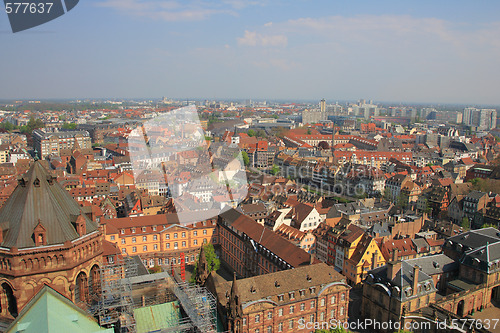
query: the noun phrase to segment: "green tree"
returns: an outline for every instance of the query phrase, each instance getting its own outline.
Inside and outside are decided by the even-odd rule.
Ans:
[[[461,223],[461,227],[465,229],[466,230],[468,230],[470,227],[470,222],[468,217],[466,216],[464,216]]]
[[[62,125],[62,129],[69,130],[75,130],[77,126],[77,124],[75,123],[70,123],[66,122]]]
[[[408,195],[407,195],[404,193],[400,193],[400,194],[396,199],[396,206],[403,208],[406,208],[408,205]]]
[[[30,134],[36,129],[42,128],[45,126],[42,120],[31,117],[26,126],[22,126],[21,129],[22,132],[26,134]]]
[[[13,124],[7,121],[5,121],[0,124],[0,128],[9,132],[10,132],[16,128]]]
[[[255,137],[256,134],[254,130],[253,129],[249,129],[247,132],[248,136],[253,137]]]
[[[217,271],[220,267],[220,261],[215,252],[214,246],[210,243],[207,244],[203,246],[204,248],[205,258],[208,265],[209,272],[213,271]],[[196,261],[193,273],[190,279],[190,283],[194,283],[197,272],[198,267],[198,263],[200,259],[199,255],[197,261]]]
[[[497,228],[497,225],[495,225],[491,223],[486,223],[482,225],[481,228],[488,228],[490,227]]]
[[[392,196],[390,191],[389,188],[386,188],[385,187],[384,192],[383,196],[385,200],[392,202]]]
[[[310,128],[307,129],[307,134],[310,135],[312,133]]]
[[[243,151],[241,152],[243,161],[245,166],[248,166],[249,164],[249,157],[247,153],[248,152]]]
[[[279,166],[278,166],[274,164],[273,164],[272,168],[270,172],[272,173],[270,174],[277,175],[280,171],[280,170]]]

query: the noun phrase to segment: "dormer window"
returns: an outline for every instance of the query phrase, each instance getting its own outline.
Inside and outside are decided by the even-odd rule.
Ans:
[[[40,187],[40,180],[37,178],[36,177],[33,183],[34,186],[36,187]]]
[[[35,246],[40,246],[47,245],[46,230],[40,220],[38,220],[38,223],[34,229],[33,235],[34,237]]]
[[[75,224],[76,230],[79,235],[82,236],[86,234],[86,221],[82,214],[80,214],[77,218]]]

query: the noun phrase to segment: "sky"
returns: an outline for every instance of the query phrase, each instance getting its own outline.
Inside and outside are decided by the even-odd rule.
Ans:
[[[411,1],[259,0],[229,0],[213,1],[191,0],[82,0],[73,10],[55,20],[23,32],[12,34],[5,11],[0,10],[0,99],[107,98],[145,98],[220,99],[319,100],[323,98],[330,102],[363,98],[367,100],[422,103],[500,104],[500,1]]]

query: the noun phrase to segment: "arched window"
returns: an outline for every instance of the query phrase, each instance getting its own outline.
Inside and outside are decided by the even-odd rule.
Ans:
[[[100,276],[99,267],[96,265],[94,265],[91,270],[89,276],[89,284],[88,282],[89,290],[89,294],[91,298],[95,298],[100,295]]]
[[[87,277],[85,273],[84,272],[80,272],[77,277],[76,279],[75,292],[75,302],[86,302],[88,298]]]
[[[10,285],[6,283],[2,283],[2,289],[6,297],[8,309],[8,312],[14,317],[18,317],[17,301],[15,297],[12,289]]]

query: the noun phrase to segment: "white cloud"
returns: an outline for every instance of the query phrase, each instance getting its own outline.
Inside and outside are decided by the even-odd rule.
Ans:
[[[270,35],[262,34],[255,32],[253,32],[246,30],[243,37],[236,38],[239,45],[248,46],[260,46],[269,47],[267,46],[276,47],[285,47],[287,44],[287,37],[284,35]]]
[[[167,21],[197,21],[206,19],[213,15],[220,14],[233,15],[237,15],[236,9],[240,9],[241,5],[233,4],[229,1],[225,5],[207,1],[175,1],[151,0],[147,1],[137,0],[104,0],[96,4],[95,6],[111,8],[130,15],[150,18]]]

